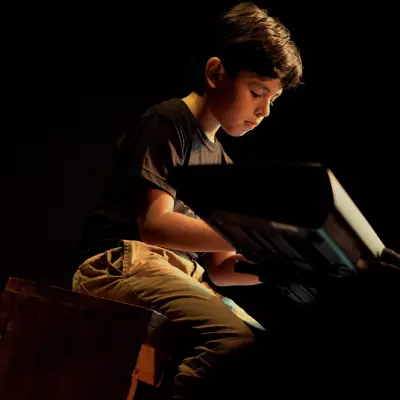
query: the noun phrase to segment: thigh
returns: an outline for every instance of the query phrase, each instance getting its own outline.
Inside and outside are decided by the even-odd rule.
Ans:
[[[149,256],[145,263],[141,262],[137,266],[133,265],[128,271],[123,271],[121,282],[125,292],[131,292],[134,298],[138,296],[146,302],[148,306],[160,312],[169,318],[175,335],[180,333],[198,342],[193,344],[203,343],[206,334],[209,340],[224,338],[235,340],[239,337],[245,340],[247,336],[251,341],[253,334],[251,329],[237,316],[233,313],[225,303],[209,288],[173,266],[159,256]]]
[[[79,267],[74,276],[74,290],[90,294],[151,308],[168,317],[176,331],[193,332],[194,327],[197,338],[201,333],[218,331],[220,335],[233,337],[238,335],[253,337],[251,329],[229,309],[227,305],[208,287],[169,263],[167,259],[151,251],[146,252],[144,247],[141,243],[140,248],[140,257],[134,259],[128,264],[124,258],[124,247],[111,249],[88,260]]]
[[[208,377],[208,388],[223,385],[222,394],[230,388],[236,395],[243,389],[248,395],[266,383],[269,393],[273,392],[273,383],[276,379],[277,369],[276,354],[279,350],[276,342],[270,343],[268,333],[257,329],[252,329],[230,310],[220,297],[216,296],[212,290],[167,262],[164,257],[151,253],[142,256],[131,264],[123,266],[123,248],[116,248],[96,256],[82,264],[75,275],[75,290],[83,290],[90,294],[144,306],[160,312],[169,318],[172,337],[167,335],[178,363],[185,359],[180,365],[175,388],[190,387],[199,392],[207,386],[203,379],[199,379],[197,383],[193,383],[192,376]]]

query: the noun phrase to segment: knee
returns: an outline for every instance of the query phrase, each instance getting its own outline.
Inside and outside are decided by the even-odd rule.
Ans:
[[[235,335],[223,338],[221,348],[217,358],[212,366],[212,376],[210,381],[216,390],[221,384],[221,389],[223,393],[229,393],[229,398],[234,398],[239,392],[236,383],[240,382],[244,383],[248,391],[248,383],[253,381],[256,365],[261,364],[258,360],[259,355],[257,350],[258,346],[253,332],[246,326],[236,331]]]
[[[183,361],[179,367],[179,372],[176,376],[175,383],[175,390],[193,391],[193,393],[202,394],[199,398],[206,398],[205,393],[210,392],[219,393],[219,389],[224,395],[224,397],[235,398],[231,392],[231,396],[226,396],[226,392],[229,392],[228,388],[232,386],[232,382],[240,382],[243,378],[247,379],[247,375],[252,365],[254,350],[256,347],[255,337],[252,331],[243,323],[232,324],[230,325],[220,326],[217,328],[214,326],[213,332],[209,331],[200,335],[202,338],[201,342],[195,347],[198,353],[194,356],[184,357]]]
[[[251,329],[245,324],[243,322],[243,324],[237,331],[236,336],[237,334],[237,339],[241,346],[246,347],[253,345],[253,344],[255,340],[255,336]]]
[[[221,338],[221,353],[225,354],[229,358],[233,358],[237,359],[245,356],[251,354],[254,350],[256,346],[256,340],[254,335],[250,328],[249,328],[244,323],[243,326],[235,327],[234,333],[233,331]]]

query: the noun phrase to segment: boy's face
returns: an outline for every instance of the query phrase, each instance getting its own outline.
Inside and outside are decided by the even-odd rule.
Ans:
[[[247,71],[241,71],[237,77],[233,79],[229,78],[224,71],[221,63],[218,75],[218,79],[214,82],[213,89],[210,93],[211,106],[213,114],[217,119],[223,128],[229,135],[238,137],[253,129],[266,117],[270,114],[270,108],[273,103],[282,93],[282,89],[280,80],[261,77],[255,73]]]

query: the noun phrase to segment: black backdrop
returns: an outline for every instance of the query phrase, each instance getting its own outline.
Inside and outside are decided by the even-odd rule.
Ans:
[[[149,106],[171,97],[183,97],[189,93],[185,79],[189,57],[207,24],[207,18],[224,8],[227,4],[187,3],[184,7],[169,3],[160,8],[153,5],[123,9],[116,6],[112,8],[45,10],[47,14],[36,8],[34,15],[25,9],[6,37],[6,51],[1,71],[2,112],[1,203],[2,252],[0,282],[2,287],[7,276],[18,276],[70,288],[71,277],[76,266],[71,265],[70,252],[86,216],[98,200],[110,170],[116,137]],[[269,159],[324,162],[332,169],[387,246],[400,250],[397,229],[400,224],[398,180],[398,124],[399,86],[396,59],[398,47],[398,16],[392,13],[367,15],[342,9],[340,14],[331,4],[317,16],[305,10],[301,13],[270,2],[261,2],[289,28],[302,53],[304,64],[304,85],[283,95],[276,103],[269,118],[253,132],[240,139],[230,138],[221,131],[218,136],[234,159]],[[380,341],[371,353],[364,354],[366,364],[361,372],[372,378],[369,368],[381,367],[381,382],[388,378],[382,364],[388,362],[381,350],[393,354],[395,339],[393,308],[383,314],[375,301],[380,294],[369,298],[364,318],[370,331],[362,344],[368,347],[371,339]],[[243,298],[251,293],[243,290]],[[386,341],[388,331],[392,340]]]
[[[206,4],[181,8],[173,4],[160,8],[142,7],[136,10],[94,10],[76,23],[72,20],[50,19],[47,25],[32,19],[23,28],[23,40],[7,60],[23,60],[20,64],[3,64],[2,83],[4,98],[3,106],[2,187],[2,233],[3,257],[2,276],[18,275],[66,285],[73,268],[70,264],[69,252],[86,216],[100,195],[112,161],[114,139],[150,105],[170,97],[184,97],[188,92],[186,74],[189,57],[207,24],[208,18],[228,5],[223,3],[211,10]],[[398,83],[395,59],[398,34],[395,15],[291,15],[289,10],[266,2],[259,4],[269,8],[290,30],[302,53],[304,64],[304,85],[285,94],[276,103],[269,118],[256,130],[239,139],[231,138],[220,131],[219,136],[234,159],[274,159],[324,162],[332,169],[387,246],[399,249],[397,227],[400,222],[398,184]]]

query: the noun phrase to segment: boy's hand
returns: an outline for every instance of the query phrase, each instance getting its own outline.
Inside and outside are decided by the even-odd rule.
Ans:
[[[210,265],[210,262],[208,265],[208,274],[215,285],[220,286],[248,286],[262,283],[259,279],[257,275],[245,273],[235,272],[235,264],[240,261],[251,264],[255,264],[247,259],[244,255],[240,254],[225,253],[230,255],[219,262],[215,262],[219,258],[221,258],[222,254],[216,253],[210,256],[214,257],[214,263]]]

